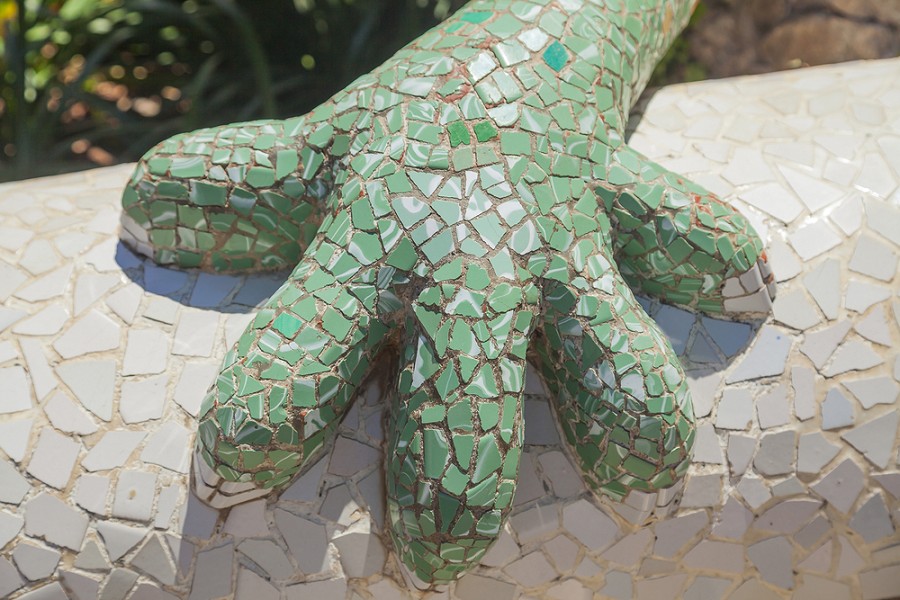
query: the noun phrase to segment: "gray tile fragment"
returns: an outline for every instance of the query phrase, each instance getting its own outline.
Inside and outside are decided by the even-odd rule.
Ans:
[[[894,404],[897,400],[898,394],[900,394],[900,385],[894,380],[886,376],[878,376],[852,380],[844,380],[841,382],[860,403],[867,410],[878,404]]]
[[[720,538],[736,540],[741,540],[753,520],[753,513],[746,508],[735,496],[729,496],[720,511],[716,513],[711,531],[713,535]]]
[[[175,566],[172,562],[164,545],[157,534],[152,534],[137,552],[131,561],[131,565],[162,583],[168,585],[174,584],[176,580]]]
[[[824,400],[821,405],[822,419],[822,430],[828,430],[839,429],[853,424],[855,421],[854,409],[851,403],[841,391],[840,388],[834,387],[828,391]]]
[[[812,485],[810,489],[823,498],[836,509],[842,513],[847,514],[863,489],[865,477],[863,471],[848,457],[817,483]]]
[[[114,568],[106,579],[101,588],[101,592],[98,600],[123,600],[134,585],[138,578],[138,574],[128,569],[122,568]]]
[[[488,598],[495,600],[511,600],[515,599],[516,585],[472,573],[462,577],[455,585],[455,594],[459,600],[481,600]]]
[[[818,413],[815,392],[815,386],[816,372],[806,367],[793,366],[791,372],[791,383],[794,394],[794,412],[798,419],[802,420],[807,420],[813,417]]]
[[[613,544],[618,536],[618,527],[612,519],[586,500],[581,499],[563,508],[563,527],[586,546],[596,552],[600,552]]]
[[[792,546],[786,538],[781,536],[767,539],[747,547],[747,555],[751,562],[756,566],[764,580],[771,584],[784,589],[792,589],[794,585],[794,579],[792,569]]]
[[[341,563],[346,576],[366,578],[383,570],[386,557],[385,549],[380,539],[371,532],[363,531],[351,531],[341,536],[334,538],[334,543],[338,549]]]
[[[852,339],[841,345],[834,354],[830,365],[822,371],[823,376],[830,377],[854,370],[863,371],[883,363],[883,357],[876,352],[868,342]]]
[[[18,505],[32,488],[28,482],[11,463],[4,458],[0,457],[0,502]]]
[[[275,514],[275,523],[285,540],[293,556],[301,570],[305,573],[310,574],[320,573],[327,568],[327,550],[328,542],[324,526],[299,517],[282,509],[276,509]]]
[[[720,600],[725,598],[725,593],[732,584],[731,580],[711,577],[698,576],[685,591],[683,598],[686,600]]]
[[[849,443],[866,457],[869,461],[880,469],[885,469],[890,463],[897,434],[897,428],[900,421],[900,414],[895,409],[856,427],[840,436]]]
[[[759,449],[754,458],[754,467],[757,472],[766,476],[783,475],[793,472],[796,453],[796,433],[789,430],[765,434],[761,437]]]
[[[18,600],[69,600],[68,596],[59,582],[54,582],[35,589],[19,597]]]
[[[142,540],[149,530],[147,528],[135,527],[112,521],[103,521],[96,523],[97,530],[103,541],[110,560],[115,561],[122,557],[132,549]]]
[[[821,369],[843,340],[852,325],[851,321],[846,320],[823,329],[806,334],[804,342],[800,347],[800,351],[811,359],[817,369]]]
[[[894,534],[894,527],[884,497],[880,492],[876,492],[861,505],[849,522],[850,527],[862,536],[867,543],[871,544]]]
[[[854,328],[860,335],[873,342],[889,347],[892,343],[888,321],[884,306],[882,305],[872,310],[870,314],[863,319],[856,322]]]
[[[805,525],[822,506],[822,502],[809,498],[794,498],[780,502],[757,517],[753,524],[753,528],[762,531],[769,531],[784,534],[793,534]]]
[[[790,406],[787,397],[788,391],[786,383],[781,383],[768,390],[756,399],[757,419],[761,429],[767,429],[788,424],[791,419],[791,415]]]
[[[19,589],[25,585],[25,581],[10,561],[0,555],[0,597],[7,597],[13,592]]]
[[[75,597],[71,600],[95,600],[99,594],[99,581],[96,580],[84,574],[64,569],[60,569],[61,580],[65,587]]]
[[[99,545],[94,539],[89,539],[78,554],[74,563],[76,568],[92,571],[101,571],[105,574],[111,567],[110,563],[101,550]]]
[[[16,545],[12,553],[12,557],[19,571],[30,581],[37,581],[50,577],[56,569],[61,557],[61,553],[54,549],[32,543],[21,542]]]
[[[820,432],[810,432],[800,436],[798,447],[797,472],[801,474],[819,474],[838,453],[842,445],[832,443]]]
[[[726,382],[732,383],[783,374],[792,342],[791,337],[772,325],[763,325],[750,351],[730,374],[726,378]]]
[[[719,572],[741,574],[744,570],[744,549],[742,544],[710,540],[702,540],[682,558],[682,564],[691,568],[715,571]]]
[[[653,555],[664,558],[669,558],[673,557],[702,531],[709,523],[709,517],[705,511],[697,511],[692,513],[664,520],[657,523],[654,529],[656,539],[653,549]]]
[[[239,552],[243,554],[258,565],[274,580],[285,580],[291,578],[295,573],[295,568],[291,563],[284,551],[271,540],[255,539],[242,541],[237,548]]]
[[[888,566],[870,569],[859,574],[859,579],[863,600],[873,600],[888,599],[896,596],[897,588],[897,582],[900,581],[900,565],[892,565]]]
[[[273,586],[267,581],[249,569],[241,568],[238,572],[236,584],[235,598],[251,598],[255,600],[279,600],[280,596],[279,590]]]
[[[230,595],[232,591],[232,576],[234,550],[231,542],[223,545],[206,550],[198,554],[192,582],[189,600],[210,600]]]
[[[841,269],[840,262],[833,258],[829,258],[802,278],[805,286],[828,320],[833,320],[838,317],[841,298]]]

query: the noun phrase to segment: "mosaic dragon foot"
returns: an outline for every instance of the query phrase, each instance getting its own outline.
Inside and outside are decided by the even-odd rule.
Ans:
[[[124,194],[123,238],[159,263],[226,271],[295,267],[288,280],[257,314],[228,356],[200,414],[195,490],[211,506],[226,507],[282,489],[320,456],[360,385],[388,348],[399,359],[388,432],[386,476],[390,530],[397,553],[407,568],[427,584],[450,582],[478,562],[498,534],[513,500],[523,434],[522,399],[527,358],[535,361],[554,398],[559,422],[573,459],[594,490],[620,500],[630,493],[671,489],[687,470],[693,434],[691,403],[684,374],[667,340],[633,297],[632,289],[703,312],[766,313],[773,288],[760,241],[745,219],[710,193],[649,161],[622,143],[627,113],[659,58],[690,15],[688,1],[615,0],[473,2],[303,118],[240,124],[177,135],[144,156]]]

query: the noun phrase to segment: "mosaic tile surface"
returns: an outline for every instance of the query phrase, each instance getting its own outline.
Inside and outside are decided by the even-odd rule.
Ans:
[[[893,60],[672,87],[655,94],[629,145],[736,203],[765,238],[780,290],[773,317],[762,323],[731,323],[641,299],[683,362],[693,394],[698,433],[679,508],[647,528],[634,525],[646,506],[598,501],[569,459],[553,421],[550,397],[531,368],[525,382],[525,432],[516,497],[500,537],[477,568],[441,593],[408,590],[387,541],[383,479],[384,399],[377,381],[359,393],[324,457],[275,501],[257,500],[220,513],[187,494],[190,447],[203,393],[218,373],[218,360],[281,281],[277,276],[212,275],[163,269],[117,245],[118,199],[127,166],[0,186],[0,385],[0,597],[19,598],[404,598],[757,598],[888,598],[900,588],[900,471],[897,434],[900,385],[897,264],[900,242],[900,151],[900,62]]]
[[[701,187],[647,159],[623,143],[626,116],[658,60],[688,18],[692,2],[600,1],[536,2],[473,2],[302,118],[231,125],[180,135],[162,143],[142,158],[123,195],[124,241],[160,263],[232,272],[296,265],[287,282],[271,297],[223,360],[218,378],[201,406],[195,481],[200,498],[219,509],[285,489],[320,457],[363,379],[396,360],[386,453],[387,507],[394,549],[417,578],[426,584],[451,582],[479,561],[497,537],[512,506],[521,454],[526,356],[532,356],[553,394],[565,441],[591,488],[621,501],[636,492],[649,508],[674,502],[695,437],[689,389],[678,359],[628,287],[705,312],[769,312],[773,290],[761,241],[743,216]]]

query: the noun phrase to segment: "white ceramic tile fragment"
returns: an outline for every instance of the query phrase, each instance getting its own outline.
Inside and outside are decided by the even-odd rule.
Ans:
[[[47,358],[47,355],[40,341],[35,339],[22,339],[19,343],[28,369],[29,377],[32,383],[37,401],[42,400],[53,390],[57,387],[57,380],[53,373]]]
[[[295,574],[295,569],[288,558],[287,554],[276,544],[272,540],[254,539],[242,541],[238,546],[238,551],[258,565],[274,580],[285,580],[290,578]]]
[[[843,380],[842,383],[859,402],[867,410],[878,404],[894,404],[900,392],[900,384],[896,381],[886,376],[876,376],[850,380]]]
[[[833,230],[823,221],[816,221],[798,229],[788,236],[788,240],[798,255],[804,262],[812,259],[835,247],[842,242],[842,237]]]
[[[858,240],[853,254],[847,267],[852,271],[869,276],[882,281],[889,282],[897,273],[898,256],[896,250],[882,241],[870,236],[863,235]]]
[[[586,490],[584,482],[573,466],[571,462],[564,453],[557,451],[551,451],[540,454],[538,460],[541,470],[549,482],[553,492],[557,498],[566,498],[581,494]]]
[[[98,427],[94,420],[83,409],[64,393],[56,391],[44,405],[43,408],[53,426],[63,432],[84,435],[89,435],[97,431]]]
[[[804,341],[800,346],[800,352],[808,356],[817,369],[821,369],[832,355],[847,334],[853,324],[849,321],[842,321],[828,327],[812,332],[806,334]]]
[[[889,288],[870,282],[857,279],[851,277],[846,287],[845,294],[845,305],[847,309],[862,313],[866,311],[870,306],[887,299],[891,297],[891,292]]]
[[[117,369],[115,361],[109,360],[82,360],[64,362],[55,368],[59,376],[85,408],[104,421],[110,421],[112,417],[113,401]]]
[[[580,548],[578,544],[565,535],[559,535],[543,544],[543,550],[548,559],[560,574],[570,571],[576,566]],[[636,564],[642,555],[642,551],[652,539],[652,535],[648,529],[643,529],[644,535],[636,536],[646,540],[646,542],[636,540],[632,548],[636,549],[633,560],[628,564]],[[607,556],[617,546],[615,545],[603,554]],[[627,560],[623,553],[617,555]]]
[[[714,426],[710,423],[704,423],[697,426],[693,452],[693,461],[699,463],[720,464],[724,464],[724,455],[719,437],[716,433]]]
[[[27,468],[27,472],[52,487],[59,489],[65,488],[81,449],[81,444],[77,441],[50,428],[45,428],[41,432]]]
[[[748,389],[734,388],[728,388],[723,393],[720,401],[716,409],[716,419],[715,426],[718,428],[736,430],[744,430],[750,425],[753,415],[753,399],[752,394]]]
[[[381,453],[376,449],[352,439],[340,435],[335,442],[335,450],[328,465],[328,472],[338,476],[349,477],[373,465],[380,458]]]
[[[157,329],[131,329],[128,333],[127,343],[124,356],[121,375],[153,374],[161,373],[166,369],[169,342],[165,334]]]
[[[159,465],[169,470],[185,474],[189,472],[190,451],[191,447],[190,440],[191,433],[184,427],[173,421],[167,421],[149,436],[140,457],[142,461]]]
[[[187,362],[183,369],[174,392],[174,401],[192,416],[198,416],[200,405],[207,390],[213,382],[219,370],[218,364],[210,363],[201,363]]]
[[[829,257],[817,267],[805,275],[802,279],[804,286],[823,312],[827,319],[832,320],[838,318],[841,296],[841,267],[839,261]]]
[[[19,321],[12,329],[13,333],[20,335],[49,336],[58,333],[69,318],[69,311],[61,302],[50,304],[29,318]]]
[[[738,574],[744,572],[744,549],[740,544],[728,542],[709,540],[702,540],[685,555],[682,561],[685,566],[692,568],[717,571],[717,572]]]
[[[11,459],[16,462],[21,462],[25,456],[31,435],[32,428],[35,418],[21,418],[11,419],[0,423],[0,449]]]
[[[890,346],[892,342],[889,326],[888,318],[885,312],[884,306],[878,306],[865,317],[857,322],[854,327],[855,331],[870,341],[886,346]]]
[[[4,394],[0,400],[0,414],[6,414],[18,412],[30,409],[32,406],[32,400],[31,387],[28,382],[25,369],[19,365],[14,367],[0,368],[0,389],[4,390]]]
[[[22,528],[24,524],[24,520],[21,516],[12,514],[5,511],[0,511],[0,548],[3,548],[8,543],[15,538]]]
[[[851,339],[840,346],[835,352],[829,364],[821,373],[827,377],[831,377],[851,371],[864,371],[883,363],[883,358],[872,346],[869,342],[855,339]]]
[[[211,311],[186,310],[181,313],[176,330],[172,350],[173,354],[206,357],[211,355],[218,328],[218,314]]]
[[[90,450],[81,463],[83,467],[89,471],[107,470],[123,466],[131,454],[146,436],[144,432],[125,430],[114,430],[106,432],[103,436]]]
[[[152,509],[155,497],[155,490],[157,478],[157,474],[133,470],[122,470],[119,474],[114,494],[114,500],[112,506],[112,515],[118,517],[136,521],[148,521],[152,515]]]
[[[108,296],[105,300],[106,305],[127,324],[132,324],[140,304],[143,294],[141,287],[134,283],[130,283]]]
[[[84,474],[78,478],[74,492],[74,499],[76,503],[83,508],[95,514],[102,515],[106,513],[108,496],[110,487],[110,479],[106,476]]]
[[[774,532],[784,534],[793,534],[810,521],[822,505],[822,502],[811,498],[795,498],[782,501],[760,515],[753,523],[753,528],[765,532]]]
[[[77,551],[81,546],[89,521],[88,517],[82,512],[71,507],[56,497],[46,492],[42,492],[29,500],[24,504],[25,530],[26,534],[33,537],[42,538],[51,543]]]
[[[121,281],[121,275],[117,274],[92,274],[88,273],[78,277],[75,284],[74,295],[74,315],[79,315],[96,301],[101,298]]]
[[[123,381],[120,394],[119,412],[124,422],[129,424],[143,422],[153,419],[159,419],[163,414],[168,378],[166,374],[156,376],[143,379],[128,378]]]
[[[502,571],[526,588],[531,588],[540,586],[557,577],[557,574],[543,553],[535,551],[528,554],[506,566]]]

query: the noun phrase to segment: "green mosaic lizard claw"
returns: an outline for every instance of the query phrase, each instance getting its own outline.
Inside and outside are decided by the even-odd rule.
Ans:
[[[426,584],[450,582],[477,563],[498,534],[512,504],[523,437],[522,399],[527,358],[535,361],[556,402],[555,409],[572,457],[593,489],[614,498],[669,489],[686,473],[694,435],[691,403],[684,374],[666,339],[636,301],[631,289],[705,312],[767,312],[773,287],[760,240],[744,218],[708,192],[648,160],[622,143],[627,114],[654,66],[691,13],[687,0],[497,0],[474,2],[313,111],[300,118],[237,124],[180,135],[161,143],[141,160],[124,194],[123,238],[161,264],[229,271],[296,267],[225,357],[219,377],[203,403],[194,473],[197,494],[215,508],[229,506],[282,489],[320,456],[366,375],[387,351],[400,358],[388,427],[386,470],[389,526],[396,551],[407,568]]]

